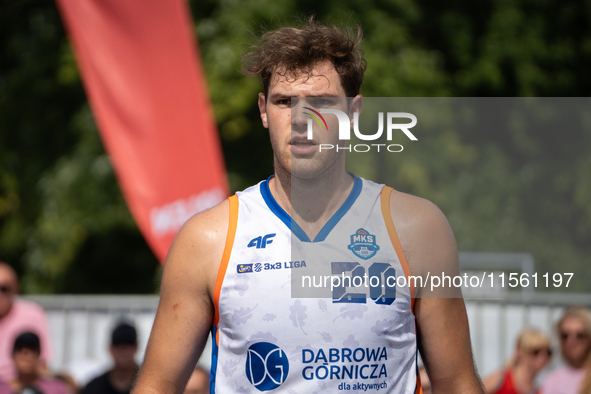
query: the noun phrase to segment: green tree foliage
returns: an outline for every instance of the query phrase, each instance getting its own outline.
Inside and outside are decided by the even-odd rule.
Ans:
[[[141,237],[123,201],[109,161],[101,145],[81,84],[74,59],[68,43],[55,4],[44,1],[14,1],[0,5],[1,45],[3,49],[0,76],[0,259],[13,263],[21,277],[23,290],[27,292],[105,292],[134,293],[155,291],[154,274],[158,263]],[[128,275],[133,267],[138,269],[133,275]],[[98,255],[105,260],[96,262]]]
[[[591,5],[587,0],[558,1],[502,0],[436,2],[420,0],[317,1],[269,0],[205,0],[190,2],[211,97],[221,137],[232,190],[241,190],[272,173],[272,154],[266,130],[261,127],[256,101],[261,82],[240,75],[240,57],[263,31],[314,14],[321,22],[341,25],[360,24],[366,34],[362,46],[369,64],[361,94],[370,97],[587,96],[591,91]],[[27,292],[154,292],[157,263],[141,239],[122,198],[84,96],[75,62],[54,4],[35,0],[8,1],[0,5],[0,257],[17,266]],[[444,128],[429,138],[421,138],[421,148],[412,148],[386,162],[387,174],[379,174],[397,189],[425,197],[439,205],[450,220],[461,250],[484,251],[523,251],[533,253],[540,271],[560,272],[575,270],[574,291],[591,291],[585,266],[591,251],[591,120],[578,132],[557,128],[555,133],[540,133],[537,128],[501,127],[496,129]],[[491,112],[491,121],[501,122]]]

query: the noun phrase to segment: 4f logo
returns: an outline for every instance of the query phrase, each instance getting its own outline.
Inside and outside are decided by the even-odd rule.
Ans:
[[[255,247],[258,249],[262,248],[266,248],[267,245],[272,243],[273,242],[272,238],[275,237],[276,233],[271,233],[273,234],[269,234],[262,236],[261,236],[254,238],[249,242],[248,247]]]

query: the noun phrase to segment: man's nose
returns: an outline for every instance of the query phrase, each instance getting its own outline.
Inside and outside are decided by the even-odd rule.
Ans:
[[[305,103],[303,100],[296,100],[292,98],[291,121],[291,126],[293,130],[298,132],[305,131],[307,126],[307,122],[310,117],[305,114],[306,110],[304,109]]]

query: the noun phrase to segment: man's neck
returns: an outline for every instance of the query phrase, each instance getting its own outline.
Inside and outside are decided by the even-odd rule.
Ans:
[[[132,385],[136,375],[138,367],[136,366],[125,368],[115,368],[111,370],[108,376],[111,384],[117,390],[122,392],[129,391]]]
[[[22,389],[31,385],[40,377],[36,374],[19,374],[15,380],[14,384],[20,389]]]
[[[586,358],[583,358],[579,359],[567,359],[567,361],[568,365],[575,369],[580,369],[584,366]]]
[[[283,171],[275,169],[276,176],[271,180],[269,187],[272,194],[277,202],[303,230],[312,241],[327,222],[344,202],[352,190],[354,177],[342,170],[329,171],[321,176],[310,179],[297,178]]]

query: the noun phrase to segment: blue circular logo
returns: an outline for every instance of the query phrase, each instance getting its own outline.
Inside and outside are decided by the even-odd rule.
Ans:
[[[250,346],[247,351],[246,366],[246,376],[251,384],[260,391],[270,391],[280,386],[286,380],[289,370],[289,365],[287,357],[284,351],[276,345],[266,342],[258,342]]]

